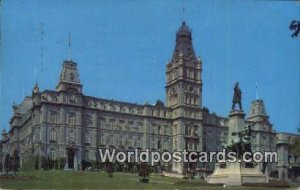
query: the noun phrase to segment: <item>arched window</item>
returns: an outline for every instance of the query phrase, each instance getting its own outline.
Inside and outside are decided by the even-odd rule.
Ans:
[[[73,73],[71,71],[70,76],[70,80],[73,81],[74,81],[74,77],[75,78]]]
[[[54,148],[51,148],[49,151],[49,158],[52,162],[53,161],[57,158],[56,157]]]

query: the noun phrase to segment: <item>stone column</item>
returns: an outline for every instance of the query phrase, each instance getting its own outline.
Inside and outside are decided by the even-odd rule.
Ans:
[[[288,178],[288,169],[289,165],[288,154],[288,148],[289,142],[288,137],[282,134],[277,134],[277,140],[276,144],[277,148],[278,158],[277,166],[278,170],[278,175],[279,179],[287,180]]]

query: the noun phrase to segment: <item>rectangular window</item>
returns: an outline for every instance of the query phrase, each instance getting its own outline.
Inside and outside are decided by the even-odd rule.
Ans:
[[[155,132],[155,126],[152,126],[151,129],[151,134],[154,134]]]
[[[191,70],[189,73],[189,78],[193,79],[194,77],[194,71]]]
[[[50,132],[49,139],[50,142],[55,142],[56,140],[56,134],[55,130],[51,130]]]
[[[75,125],[75,114],[73,113],[69,113],[68,116],[68,123],[71,125]]]
[[[89,161],[90,157],[89,156],[89,151],[87,149],[84,153],[84,159],[85,161]]]
[[[107,123],[104,125],[104,128],[109,129],[111,128],[111,124]]]
[[[101,136],[100,143],[100,145],[104,145],[104,138],[105,137]]]
[[[51,111],[50,114],[50,123],[57,123],[57,112],[55,111]]]
[[[90,144],[90,140],[91,142],[90,138],[90,134],[87,132],[86,131],[85,138],[85,142],[86,144]]]
[[[138,109],[138,114],[143,114],[143,113],[142,109]]]
[[[134,143],[135,141],[134,146],[137,148],[141,147],[140,146],[140,139],[135,139]]]
[[[75,142],[75,136],[74,131],[70,131],[68,135],[68,143],[70,144],[74,144]]]
[[[155,149],[156,147],[156,142],[154,138],[152,140],[152,149]]]
[[[123,146],[123,136],[120,136],[119,140],[118,138],[118,144],[119,146]]]
[[[164,129],[163,134],[166,135],[167,135],[167,126],[164,126]]]

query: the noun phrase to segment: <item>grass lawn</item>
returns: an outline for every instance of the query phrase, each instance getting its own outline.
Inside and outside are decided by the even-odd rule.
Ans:
[[[175,185],[174,182],[185,181],[189,180],[171,178],[167,177],[163,177],[156,175],[151,176],[149,184],[139,183],[138,181],[140,178],[135,174],[118,173],[114,173],[113,178],[109,178],[106,173],[100,172],[85,172],[63,171],[32,171],[34,172],[19,173],[20,176],[31,176],[35,178],[31,179],[6,179],[0,178],[0,188],[3,189],[161,189],[184,190],[198,189],[205,190],[214,190],[223,189],[223,187],[217,186],[203,186],[197,185],[200,181],[196,179],[190,183],[185,185]],[[239,187],[228,187],[225,189],[242,190],[250,190],[254,189],[259,190],[264,190],[279,189],[281,188],[269,188]]]

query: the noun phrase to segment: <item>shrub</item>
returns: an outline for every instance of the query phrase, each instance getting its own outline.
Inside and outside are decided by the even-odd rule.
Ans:
[[[36,169],[37,164],[36,164],[38,161],[37,162],[38,158],[36,157],[34,158],[32,158],[23,162],[21,167],[21,171],[32,171]]]
[[[246,183],[242,185],[244,186],[259,187],[268,187],[283,188],[288,188],[290,187],[289,183],[283,180],[270,180],[269,183]]]
[[[179,182],[175,182],[174,184],[180,186],[221,186],[224,184],[208,184],[207,182],[191,181],[177,181]]]

